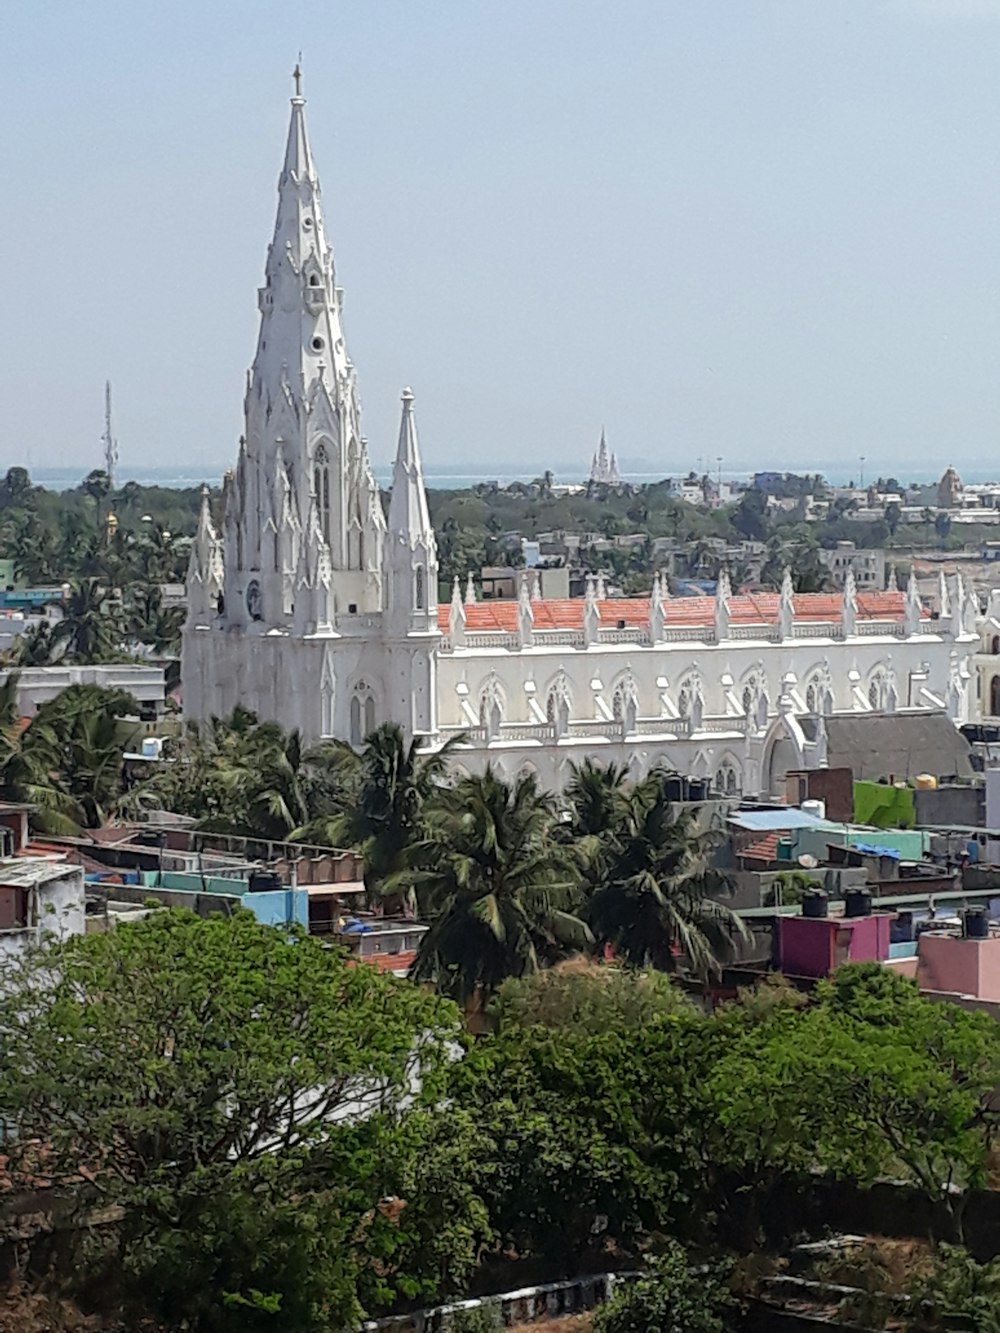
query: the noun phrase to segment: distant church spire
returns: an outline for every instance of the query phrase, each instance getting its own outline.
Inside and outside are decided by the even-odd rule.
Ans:
[[[599,448],[593,457],[591,468],[590,481],[594,484],[619,487],[622,483],[616,456],[613,452],[609,452],[605,428],[602,426]]]

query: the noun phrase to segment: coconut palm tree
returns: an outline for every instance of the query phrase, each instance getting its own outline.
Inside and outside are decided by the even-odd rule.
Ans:
[[[635,789],[623,827],[609,839],[604,852],[607,879],[591,896],[586,914],[596,939],[612,946],[627,962],[672,973],[682,965],[702,976],[718,971],[722,962],[734,956],[737,942],[748,934],[739,917],[717,898],[726,888],[725,877],[713,867],[713,853],[718,835],[700,830],[695,816],[688,809],[677,813],[665,796],[661,775],[655,774]]]
[[[49,833],[76,833],[82,826],[97,827],[105,821],[121,795],[122,744],[118,732],[118,717],[138,706],[128,694],[87,686],[70,687],[57,698],[43,705],[28,723],[20,717],[17,673],[11,673],[0,687],[0,790],[7,799],[33,804],[32,823]]]
[[[61,754],[60,785],[74,805],[80,824],[87,828],[98,828],[104,825],[113,812],[122,793],[123,744],[120,738],[118,719],[108,708],[98,707],[79,711],[66,717],[64,729],[57,737]]]
[[[178,607],[164,607],[160,584],[140,582],[129,588],[126,604],[126,629],[136,640],[151,647],[158,654],[176,651],[179,646],[184,617],[184,611]]]
[[[506,977],[528,975],[572,952],[591,946],[590,932],[576,913],[582,897],[576,852],[553,837],[555,811],[552,798],[539,792],[534,777],[523,776],[508,784],[489,766],[484,774],[463,779],[450,790],[440,792],[427,808],[428,837],[413,850],[418,869],[411,874],[423,913],[432,922],[410,971],[413,979],[435,982],[441,991],[461,1002],[487,998]]]
[[[55,628],[53,635],[55,641],[66,645],[67,654],[77,660],[92,662],[105,660],[121,650],[122,629],[117,601],[110,599],[104,586],[96,578],[85,578],[72,585],[64,607],[64,615]]]
[[[445,783],[448,756],[462,738],[451,738],[435,752],[423,752],[418,738],[407,744],[401,728],[395,723],[384,723],[366,738],[360,753],[341,742],[329,742],[309,754],[313,767],[332,776],[340,785],[340,808],[320,814],[295,834],[297,840],[357,848],[364,855],[366,888],[371,902],[387,897],[386,908],[397,908],[405,892],[399,876],[407,867],[409,850],[423,834],[422,815],[425,804]]]
[[[172,761],[134,796],[131,804],[148,805],[152,800],[179,813],[194,815],[203,830],[228,833],[262,841],[282,841],[309,819],[307,765],[298,731],[285,732],[278,724],[259,721],[254,713],[239,707],[227,718],[213,717],[203,733],[194,726],[170,748]]]
[[[605,837],[622,823],[628,811],[628,770],[626,766],[612,763],[605,765],[588,759],[572,767],[572,775],[565,791],[565,798],[570,818],[565,825],[570,837],[577,839],[596,836]]]
[[[53,664],[65,650],[65,643],[60,643],[55,634],[55,622],[48,620],[41,620],[32,625],[17,639],[12,652],[12,658],[18,666],[29,667],[45,666]]]

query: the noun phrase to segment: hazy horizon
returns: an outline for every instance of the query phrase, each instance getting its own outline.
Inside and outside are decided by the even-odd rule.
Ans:
[[[7,258],[0,342],[0,392],[5,430],[0,466],[99,466],[105,378],[113,381],[123,474],[181,459],[212,477],[234,460],[291,90],[289,71],[302,48],[310,130],[375,465],[383,466],[394,450],[400,387],[412,383],[427,472],[469,465],[583,471],[605,424],[611,448],[674,475],[722,454],[724,471],[851,469],[864,453],[866,475],[989,471],[1000,435],[1000,84],[1000,0],[831,0],[819,7],[788,0],[625,0],[379,1],[336,9],[307,0],[291,12],[273,0],[150,8],[103,0],[72,7],[44,0],[4,14],[1,244]]]

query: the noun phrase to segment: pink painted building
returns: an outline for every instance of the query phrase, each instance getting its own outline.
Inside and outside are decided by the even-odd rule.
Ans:
[[[839,966],[849,962],[884,962],[889,958],[890,925],[895,913],[877,912],[869,915],[852,917],[836,916],[811,917],[802,915],[778,917],[778,936],[777,967],[788,976],[825,977]]]
[[[921,992],[963,996],[994,1003],[1000,1002],[1000,934],[992,934],[985,938],[971,938],[955,932],[924,932],[919,939],[917,957],[916,978]]]

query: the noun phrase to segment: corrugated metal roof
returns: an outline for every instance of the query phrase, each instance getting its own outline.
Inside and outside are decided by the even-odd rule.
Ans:
[[[781,831],[802,828],[829,827],[829,822],[794,807],[784,809],[757,811],[734,811],[729,818],[729,822],[748,831],[758,832]]]

